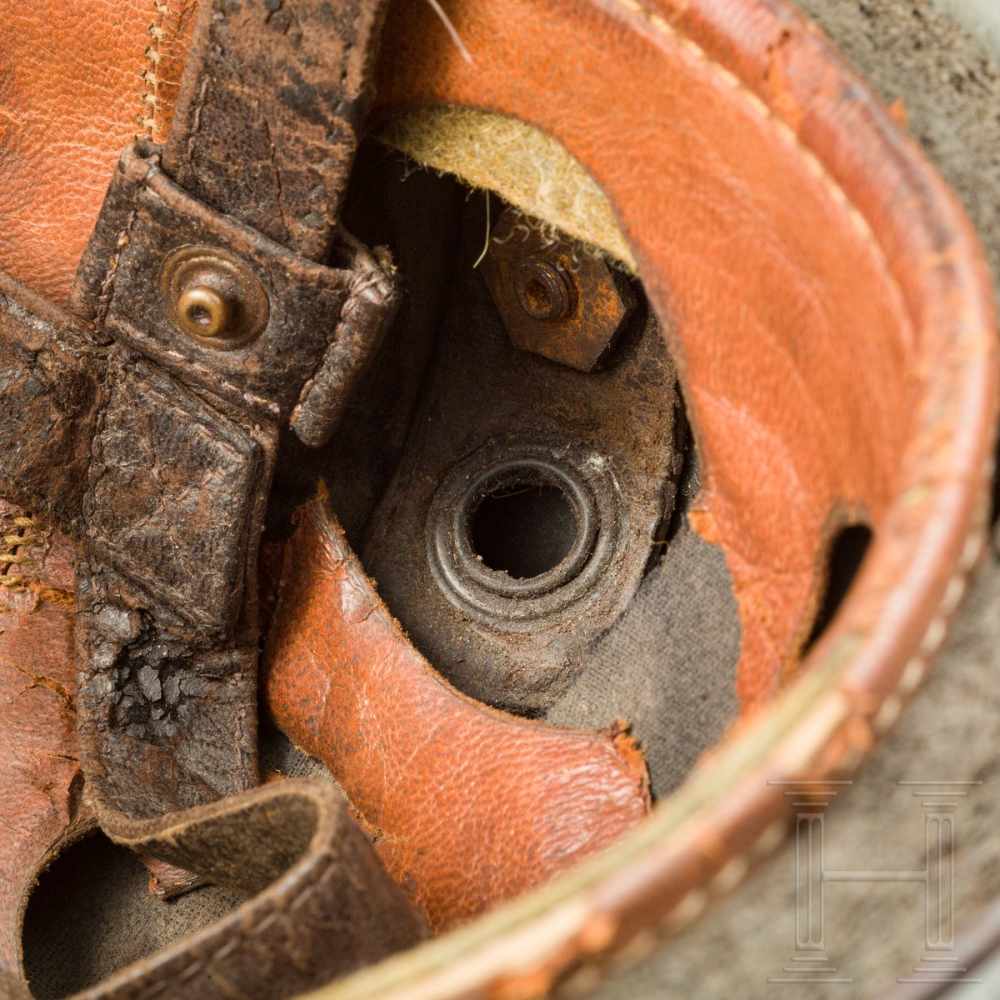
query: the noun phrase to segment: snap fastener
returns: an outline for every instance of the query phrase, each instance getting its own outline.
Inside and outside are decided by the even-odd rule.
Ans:
[[[257,337],[266,326],[269,312],[268,298],[262,284],[242,260],[224,250],[202,246],[183,246],[167,257],[162,270],[161,285],[167,311],[176,327],[184,333],[210,347],[229,349],[240,346]]]
[[[231,324],[232,312],[226,298],[213,288],[202,285],[196,285],[182,292],[177,304],[177,319],[186,332],[196,336],[211,337],[224,336]]]

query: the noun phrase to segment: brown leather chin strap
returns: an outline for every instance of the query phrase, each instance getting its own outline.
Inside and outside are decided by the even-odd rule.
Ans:
[[[114,836],[114,816],[150,818],[248,788],[256,783],[257,543],[271,483],[280,427],[289,418],[319,442],[328,436],[345,396],[377,345],[394,300],[391,274],[353,241],[340,240],[343,268],[321,264],[334,242],[338,207],[368,100],[368,70],[379,35],[382,4],[366,0],[325,31],[303,32],[301,23],[317,24],[324,4],[300,4],[294,26],[259,5],[203,4],[163,165],[157,148],[139,145],[123,157],[80,269],[75,297],[77,312],[92,318],[106,354],[82,519],[84,544],[78,575],[82,655],[81,738],[91,792],[102,804],[102,821]],[[321,67],[340,83],[333,90],[308,79]]]
[[[176,868],[156,867],[157,878],[192,884],[185,870],[259,895],[196,939],[110,979],[96,994],[119,997],[154,987],[159,996],[293,993],[419,940],[425,926],[387,876],[338,791],[306,782],[257,789],[257,551],[281,428],[287,421],[316,443],[328,437],[354,382],[377,346],[396,297],[391,262],[336,234],[337,211],[367,103],[368,69],[379,35],[382,4],[364,0],[320,32],[304,34],[264,6],[204,2],[168,159],[183,187],[162,170],[159,148],[140,142],[123,155],[78,274],[73,319],[1,279],[0,324],[8,376],[1,427],[11,446],[0,459],[0,492],[44,512],[80,540],[76,571],[80,749],[88,802],[109,837]],[[60,815],[45,817],[35,846],[51,845]],[[317,24],[328,4],[298,3],[301,19]],[[303,82],[319,66],[339,82],[336,89]],[[281,144],[289,161],[276,152],[275,137],[298,136],[305,145]],[[285,909],[296,915],[293,935],[280,924]],[[237,147],[240,177],[227,173]]]

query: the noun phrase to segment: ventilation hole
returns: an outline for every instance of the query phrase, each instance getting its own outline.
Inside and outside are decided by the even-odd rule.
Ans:
[[[526,579],[540,575],[557,566],[569,553],[577,537],[578,527],[572,504],[562,490],[552,484],[513,480],[498,486],[481,500],[471,516],[470,534],[473,550],[489,568],[504,572],[516,579]]]
[[[860,568],[872,539],[872,532],[866,525],[854,525],[842,529],[835,538],[831,546],[824,597],[810,636],[803,649],[803,653],[808,652],[832,621],[844,600]]]

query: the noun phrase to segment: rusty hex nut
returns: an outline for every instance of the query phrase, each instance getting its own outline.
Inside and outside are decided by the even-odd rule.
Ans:
[[[161,274],[161,287],[165,307],[174,325],[182,332],[207,346],[229,349],[241,346],[257,337],[267,324],[269,305],[265,290],[258,279],[242,260],[226,251],[212,247],[187,245],[176,250],[165,261]]]
[[[496,225],[483,266],[485,280],[513,346],[583,372],[591,372],[605,356],[637,303],[625,279],[616,277],[604,259],[567,239],[554,240],[539,225],[509,208]]]

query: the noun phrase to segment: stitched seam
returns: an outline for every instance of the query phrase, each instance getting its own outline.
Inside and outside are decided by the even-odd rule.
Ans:
[[[598,956],[583,958],[576,970],[591,976],[579,984],[592,990],[616,965],[639,960],[653,951],[661,939],[694,922],[703,912],[711,896],[726,895],[741,883],[753,866],[751,862],[772,853],[784,838],[784,820],[778,820],[766,827],[743,854],[734,855],[715,876],[692,888],[653,926],[642,931],[607,956],[607,964],[601,965]],[[872,250],[907,314],[902,286],[890,268],[886,254],[868,222],[846,191],[788,124],[775,116],[767,105],[730,71],[714,61],[700,45],[680,33],[663,17],[645,8],[638,0],[614,0],[622,7],[645,18],[653,28],[672,38],[696,60],[705,64],[718,79],[738,93],[758,116],[771,122],[783,139],[802,156],[807,168],[823,185],[838,205],[848,212],[852,225]],[[982,526],[975,523],[968,537],[957,569],[950,579],[936,615],[926,629],[919,652],[907,662],[892,689],[874,710],[850,712],[850,719],[868,721],[875,737],[884,734],[899,717],[903,698],[913,693],[927,676],[931,658],[945,639],[950,619],[965,592],[968,580],[985,546]],[[860,755],[853,759],[848,747],[839,761],[824,770],[851,772],[860,764]],[[557,992],[564,995],[569,991],[561,988]],[[992,472],[983,481],[992,481]],[[572,987],[570,979],[562,985]]]
[[[868,221],[843,187],[814,153],[788,124],[774,114],[767,104],[732,72],[713,59],[698,43],[683,34],[662,16],[652,11],[637,0],[613,0],[621,7],[644,18],[651,27],[670,38],[693,58],[707,67],[718,80],[738,94],[757,117],[771,123],[781,139],[793,148],[804,161],[806,168],[823,186],[838,205],[847,212],[851,223],[859,235],[873,250],[890,284],[898,296],[908,323],[912,325],[906,306],[906,297],[899,281],[891,269],[885,252]]]
[[[0,522],[0,529],[3,533],[0,543],[0,588],[16,591],[27,590],[23,574],[18,571],[18,567],[32,568],[31,547],[44,538],[44,530],[39,528],[39,524],[30,513],[3,518]],[[37,533],[32,529],[40,529]]]
[[[198,97],[190,113],[190,131],[186,143],[188,164],[193,163],[197,135],[201,127],[203,109],[210,81],[206,74],[199,88]]]
[[[218,386],[227,391],[230,398],[241,400],[270,417],[275,418],[280,415],[280,407],[271,400],[244,389],[230,381],[217,371],[201,363],[174,349],[168,347],[142,332],[139,328],[129,324],[124,329],[118,328],[118,339],[151,358],[154,362],[161,363],[161,358],[165,358],[183,368],[187,372],[202,376],[218,391]]]
[[[799,156],[809,173],[817,180],[839,208],[846,213],[851,225],[864,244],[872,251],[876,264],[888,283],[907,326],[905,335],[911,342],[914,338],[914,325],[907,306],[907,300],[902,285],[890,266],[887,255],[868,221],[841,184],[829,171],[820,159],[802,140],[793,128],[784,121],[734,73],[715,60],[703,47],[676,28],[663,16],[653,11],[639,0],[613,0],[622,8],[641,17],[654,29],[671,40],[697,62],[703,64],[716,79],[739,96],[756,117],[769,123],[783,142]]]
[[[130,233],[138,214],[138,208],[133,208],[115,242],[115,252],[110,261],[98,295],[98,304],[95,320],[96,325],[100,328],[104,325],[113,295],[115,282],[121,257],[130,240]]]
[[[772,123],[781,138],[799,153],[809,170],[823,185],[839,206],[848,212],[853,226],[861,237],[873,250],[887,278],[897,294],[909,321],[905,308],[906,299],[901,285],[890,267],[886,253],[867,220],[842,186],[788,124],[774,115],[771,109],[733,73],[717,62],[696,42],[680,32],[662,16],[650,10],[638,0],[613,0],[621,7],[644,18],[653,28],[672,39],[698,61],[704,63],[719,80],[739,94],[759,117]],[[945,637],[947,623],[960,600],[976,557],[963,554],[962,563],[949,582],[948,589],[941,602],[939,613],[928,628],[920,655],[911,662],[911,678],[917,677],[917,664],[923,660],[923,673],[927,671],[927,661]],[[981,532],[976,525],[967,544],[968,551]],[[902,676],[896,687],[906,689]],[[916,688],[918,682],[911,679],[910,683]]]
[[[762,828],[747,848],[727,859],[719,870],[692,887],[655,921],[606,954],[585,954],[555,992],[556,996],[567,996],[577,987],[593,990],[615,969],[629,966],[645,959],[667,938],[676,934],[698,920],[712,900],[729,895],[754,868],[756,863],[774,853],[787,837],[787,819],[778,817]],[[905,700],[912,696],[927,677],[932,659],[946,637],[951,619],[967,589],[968,583],[987,546],[985,529],[988,489],[994,474],[993,462],[989,462],[982,475],[980,512],[966,538],[956,571],[949,580],[937,614],[926,628],[918,652],[907,662],[893,686],[880,703],[850,710],[838,730],[843,732],[848,725],[859,721],[866,724],[875,740],[884,735],[898,720]],[[838,759],[822,769],[821,778],[844,776],[856,772],[864,754],[855,746],[847,745]],[[856,704],[855,691],[839,686],[834,690]]]
[[[168,5],[162,0],[153,0],[154,19],[147,29],[147,34],[152,38],[152,42],[145,50],[147,65],[141,77],[145,84],[145,89],[141,99],[142,106],[136,120],[142,131],[137,137],[151,138],[155,127],[159,96],[158,89],[159,85],[158,70],[161,59],[160,44],[166,33],[163,26],[164,20],[169,11]]]

